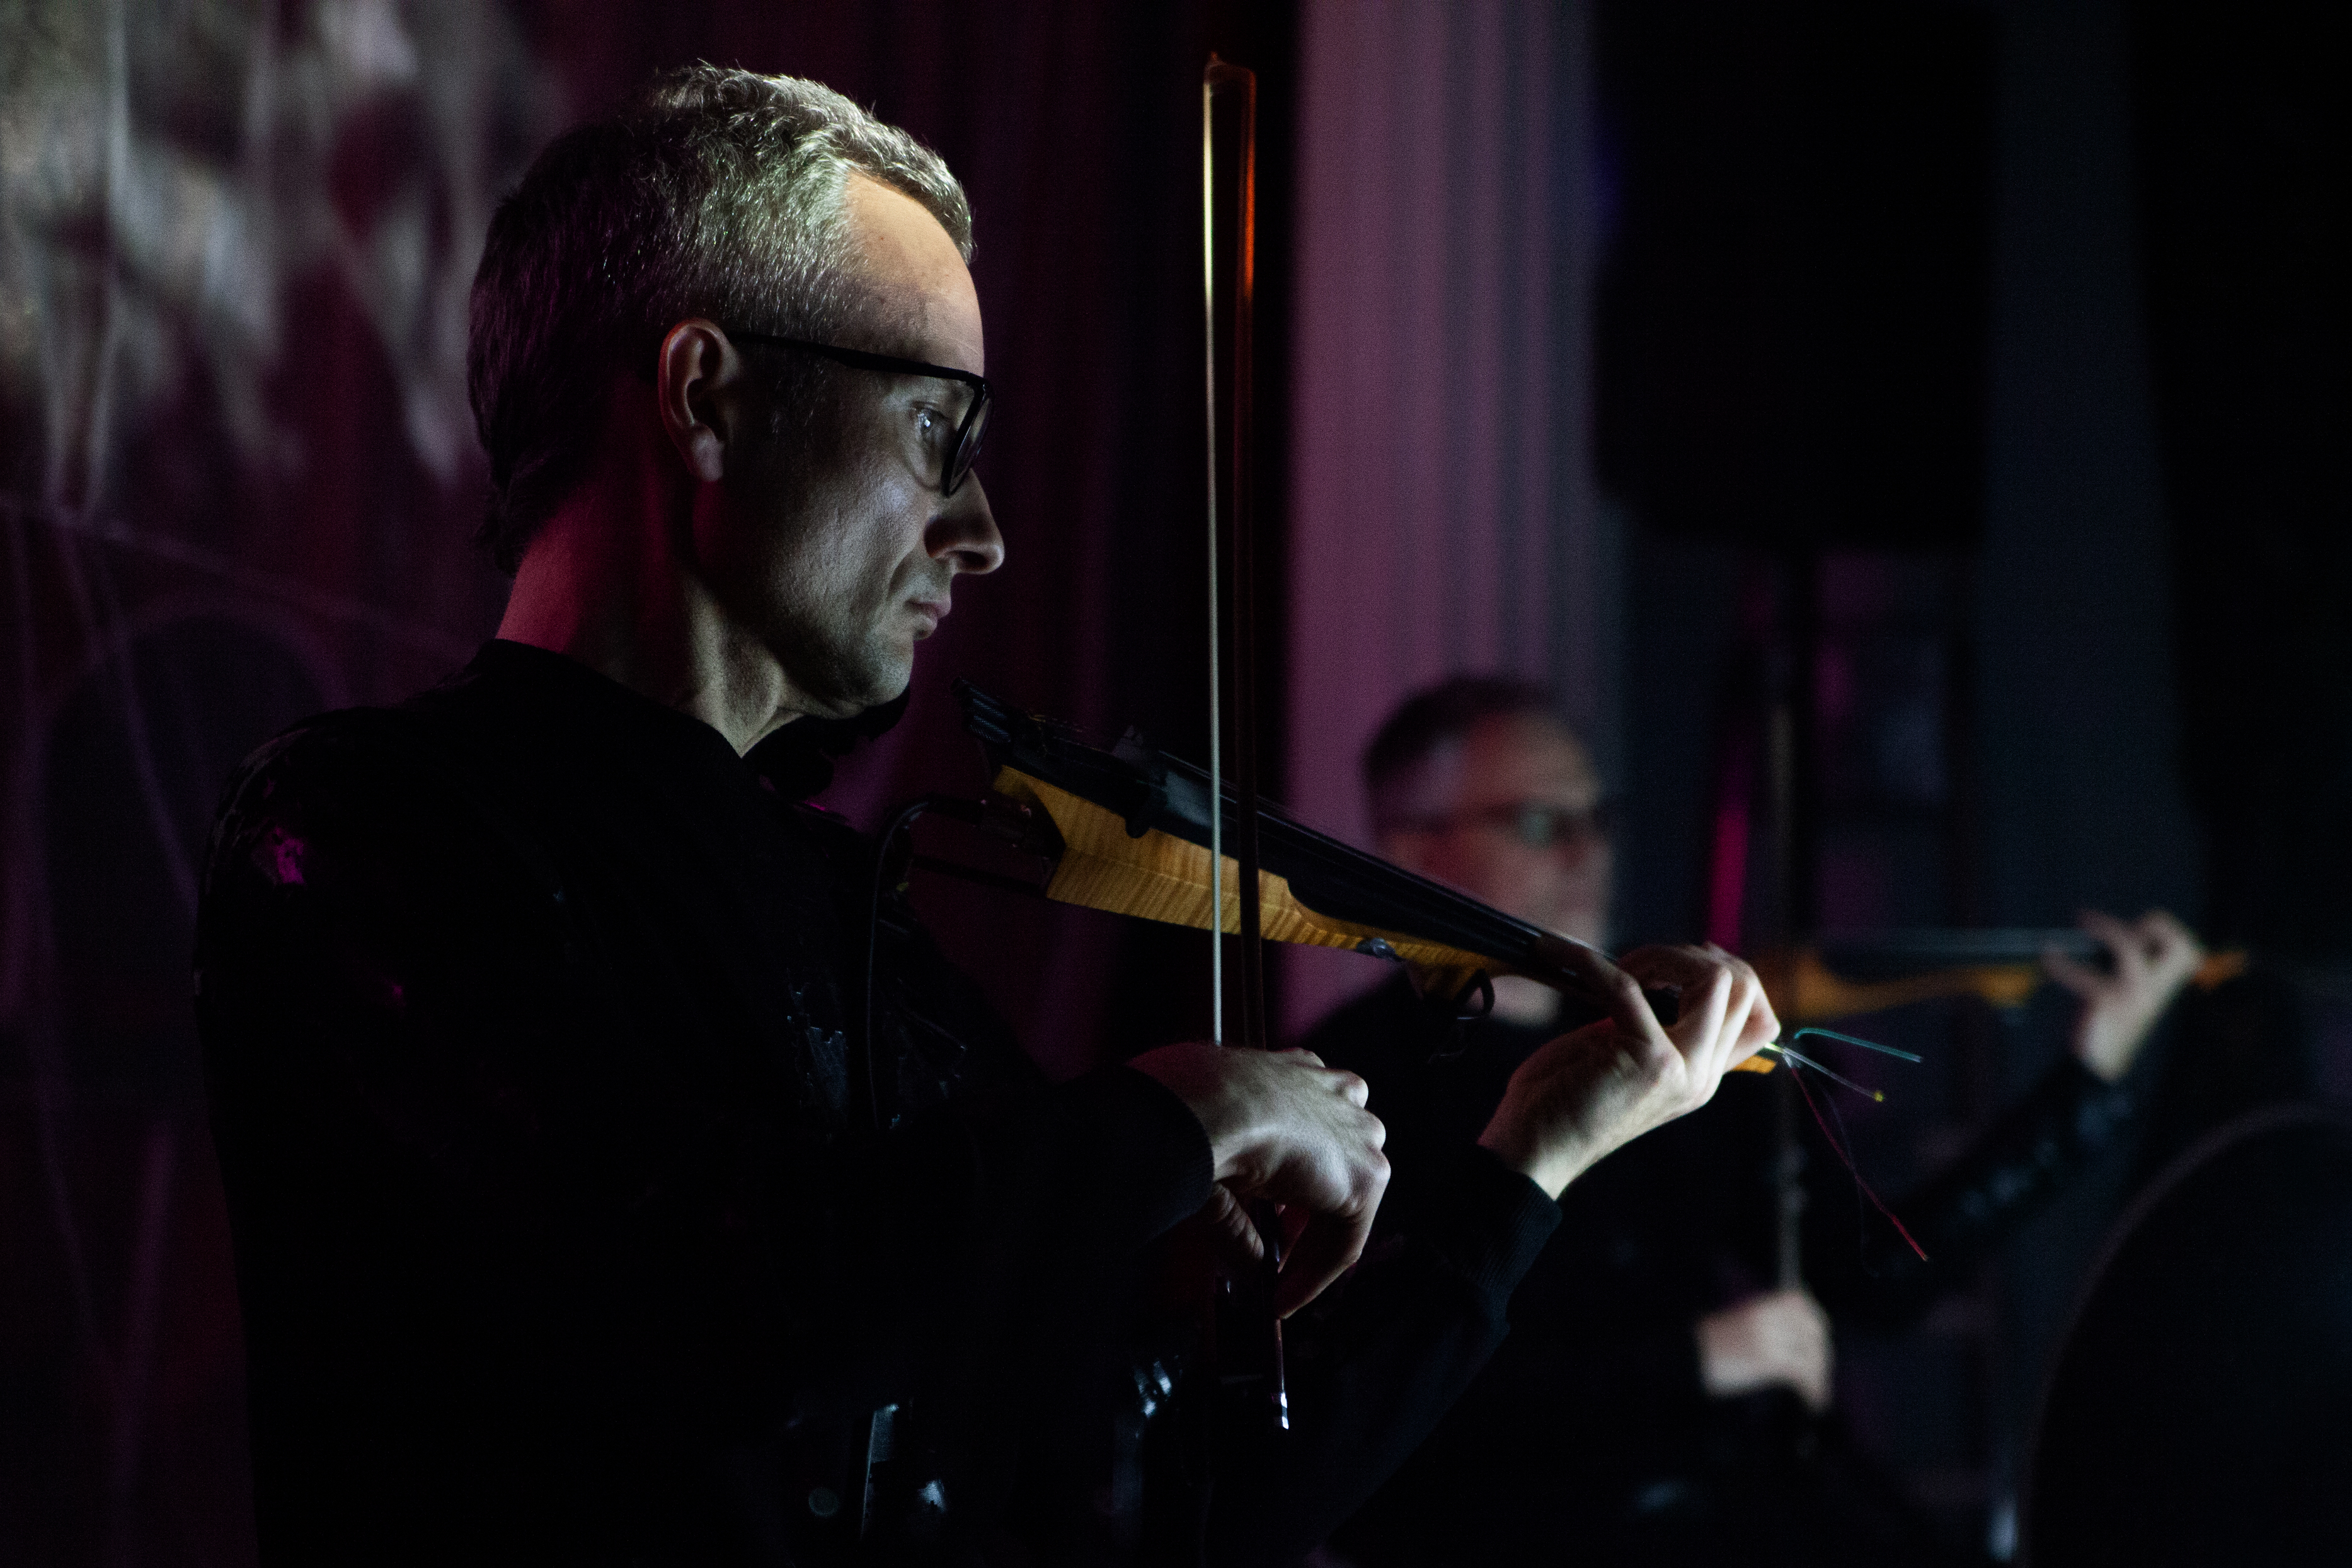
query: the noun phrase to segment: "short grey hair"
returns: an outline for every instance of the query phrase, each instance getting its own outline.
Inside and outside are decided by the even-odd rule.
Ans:
[[[1566,729],[1550,692],[1541,686],[1504,676],[1459,674],[1411,695],[1384,721],[1361,757],[1361,772],[1376,832],[1396,831],[1409,825],[1415,812],[1414,798],[1426,768],[1440,753],[1464,743],[1476,726],[1496,717],[1538,717]]]
[[[611,114],[574,128],[548,147],[494,215],[472,292],[467,372],[476,425],[489,463],[492,497],[478,538],[502,570],[512,573],[534,533],[583,477],[614,373],[648,369],[664,333],[678,320],[699,314],[736,328],[824,341],[854,313],[860,295],[847,263],[845,192],[855,171],[911,196],[939,221],[968,263],[972,252],[971,213],[962,189],[936,152],[820,83],[700,64],[660,74]],[[799,366],[783,396],[808,392],[823,370]]]

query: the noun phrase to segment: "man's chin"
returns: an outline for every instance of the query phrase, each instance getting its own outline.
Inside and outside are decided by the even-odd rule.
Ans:
[[[792,681],[809,716],[829,720],[845,720],[896,700],[908,689],[914,664],[910,647],[879,657],[833,661],[830,668],[808,673],[791,672]]]
[[[910,687],[914,662],[912,646],[908,646],[889,656],[866,661],[853,680],[844,682],[845,711],[832,716],[849,717],[896,700]]]

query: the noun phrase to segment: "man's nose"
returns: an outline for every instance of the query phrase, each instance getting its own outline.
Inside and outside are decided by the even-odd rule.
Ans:
[[[996,570],[1004,562],[1005,548],[978,475],[969,475],[927,528],[925,544],[931,559],[945,560],[953,571],[983,574]]]

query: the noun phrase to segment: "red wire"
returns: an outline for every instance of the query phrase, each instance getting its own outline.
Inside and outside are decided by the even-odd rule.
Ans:
[[[1892,1225],[1922,1262],[1927,1261],[1927,1255],[1895,1215],[1879,1197],[1861,1176],[1855,1162],[1843,1142],[1832,1134],[1799,1071],[1790,1064],[1787,1069],[1822,1134],[1847,1169],[1857,1187]]]

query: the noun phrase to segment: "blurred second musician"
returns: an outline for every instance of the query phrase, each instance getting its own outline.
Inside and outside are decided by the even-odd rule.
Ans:
[[[1833,1362],[1830,1314],[1885,1328],[1906,1323],[2123,1134],[2136,1104],[2121,1080],[2202,955],[2172,917],[2154,913],[2133,924],[2086,915],[2084,924],[2114,952],[2114,973],[2053,957],[2052,977],[2084,999],[2071,1051],[1959,1160],[1895,1205],[1934,1261],[1924,1267],[1884,1225],[1857,1255],[1853,1197],[1833,1158],[1811,1160],[1804,1288],[1774,1288],[1772,1080],[1735,1074],[1706,1109],[1607,1159],[1564,1196],[1562,1224],[1512,1300],[1510,1337],[1430,1440],[1335,1540],[1345,1558],[1382,1568],[1475,1561],[1885,1564],[1942,1560],[1922,1529],[1854,1464],[1774,1464],[1771,1439],[1831,1406]],[[1600,775],[1541,690],[1501,680],[1463,676],[1409,698],[1367,748],[1364,779],[1381,853],[1523,917],[1597,945],[1609,936],[1612,852]],[[1519,1061],[1580,1016],[1534,982],[1500,978],[1488,1018],[1465,1027],[1423,1003],[1402,977],[1325,1019],[1305,1043],[1369,1080],[1395,1174],[1383,1224],[1409,1225],[1426,1176],[1491,1113]]]

